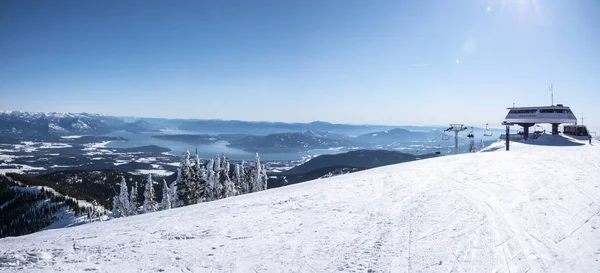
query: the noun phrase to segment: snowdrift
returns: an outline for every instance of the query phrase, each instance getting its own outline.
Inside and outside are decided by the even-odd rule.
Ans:
[[[45,231],[25,236],[0,240],[0,271],[47,272],[61,271],[138,272],[451,272],[599,272],[600,265],[600,145],[563,145],[543,136],[548,145],[512,144],[510,153],[499,149],[493,152],[441,157],[373,169],[365,171],[187,207],[71,228]]]

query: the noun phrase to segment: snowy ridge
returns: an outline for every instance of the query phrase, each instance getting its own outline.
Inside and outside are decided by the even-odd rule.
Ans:
[[[36,118],[43,117],[54,118],[77,117],[85,116],[88,117],[99,117],[104,115],[92,113],[75,113],[67,112],[69,113],[47,112],[36,112],[20,111],[0,110],[0,114],[4,115],[8,115],[17,116],[25,118]]]
[[[76,202],[78,206],[82,207],[91,208],[94,206],[89,202],[85,200],[82,200],[71,197],[67,195],[64,195],[60,193],[54,189],[48,186],[26,186],[24,187],[10,187],[13,189],[19,191],[35,192],[35,193],[39,192],[43,189],[46,191],[50,192],[54,195],[57,196],[64,197],[71,200]],[[100,213],[109,212],[102,206],[97,204],[96,208]]]
[[[600,266],[600,147],[575,143],[560,146],[528,145],[514,142],[510,152],[503,151],[447,156],[379,168],[176,209],[59,230],[44,231],[26,236],[0,239],[0,270],[10,272],[98,271],[109,272],[341,272],[596,272]],[[557,137],[543,136],[545,143],[563,143]]]

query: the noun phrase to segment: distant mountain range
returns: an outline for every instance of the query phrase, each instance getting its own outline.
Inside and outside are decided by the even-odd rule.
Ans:
[[[404,129],[397,128],[390,130],[371,133],[360,135],[355,138],[357,142],[373,144],[384,144],[402,141],[406,141],[417,140],[421,141],[425,138],[433,135],[431,134],[439,134],[439,132],[414,132]]]
[[[242,133],[256,135],[265,135],[279,133],[299,132],[310,131],[327,131],[352,135],[357,135],[379,130],[393,129],[394,127],[388,126],[366,125],[358,125],[336,124],[319,121],[308,123],[294,123],[272,122],[258,122],[236,121],[214,120],[185,120],[179,126],[180,130],[203,132],[213,134],[216,132],[221,133]]]
[[[396,129],[392,126],[335,124],[321,121],[305,123],[263,122],[256,122],[233,120],[197,120],[175,119],[149,118],[120,117],[86,113],[43,113],[16,111],[0,111],[0,137],[31,138],[44,139],[58,136],[75,135],[100,135],[121,130],[135,133],[146,132],[157,132],[162,129],[173,129],[201,133],[210,135],[227,134],[266,135],[280,133],[311,132],[330,132],[331,135],[320,137],[342,140],[336,137],[332,137],[334,134],[352,136],[356,136],[378,131],[386,131]],[[429,131],[431,127],[403,126],[404,129]]]
[[[60,136],[76,135],[99,136],[118,131],[137,133],[153,133],[156,139],[176,141],[188,144],[203,145],[226,141],[230,147],[250,152],[269,153],[295,153],[315,150],[334,149],[338,151],[348,151],[354,149],[381,149],[411,151],[415,153],[424,152],[432,152],[441,143],[444,126],[400,126],[358,125],[336,124],[319,121],[307,123],[258,122],[227,120],[196,120],[120,117],[83,113],[36,113],[13,111],[0,111],[0,144],[17,143],[24,140],[28,141],[65,142]],[[484,129],[475,128],[474,133],[481,138]],[[466,143],[466,131],[461,137],[461,146]],[[183,130],[186,134],[174,134]],[[72,142],[86,141],[83,138]],[[143,145],[154,144],[150,141]]]
[[[38,113],[14,111],[0,111],[0,137],[9,137],[22,139],[43,140],[55,140],[57,136],[78,135],[99,135],[108,133],[119,130],[123,130],[131,132],[154,131],[158,130],[151,125],[143,121],[138,121],[131,123],[125,122],[122,118],[84,113]]]
[[[418,141],[422,141],[438,132],[413,132],[403,129],[393,129],[391,130],[372,133],[351,137],[347,135],[338,133],[307,130],[309,131],[286,133],[280,133],[264,135],[229,134],[209,135],[205,134],[199,135],[181,134],[183,135],[160,135],[152,137],[166,140],[179,141],[190,144],[202,145],[214,143],[220,141],[228,141],[230,147],[245,150],[250,152],[269,153],[279,153],[298,152],[319,149],[327,149],[338,148],[349,149],[357,147],[371,147],[378,145],[402,142]]]

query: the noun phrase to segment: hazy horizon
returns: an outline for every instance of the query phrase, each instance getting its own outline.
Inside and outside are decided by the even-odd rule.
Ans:
[[[170,2],[2,1],[0,7],[0,109],[39,112],[85,112],[116,116],[292,122],[323,121],[344,124],[443,126],[452,123],[499,127],[510,106],[543,106],[551,104],[549,85],[554,84],[554,102],[566,105],[593,130],[600,127],[600,53],[600,31],[600,2],[591,0],[560,1],[556,0],[440,1],[383,1],[375,5],[367,1],[309,1],[300,2],[262,1],[258,4],[245,1],[186,1]]]

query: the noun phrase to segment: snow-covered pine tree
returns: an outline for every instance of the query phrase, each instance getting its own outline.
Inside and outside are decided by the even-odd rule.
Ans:
[[[201,177],[202,175],[202,167],[200,158],[196,148],[195,162],[193,163],[195,163],[192,168],[193,174],[196,177]]]
[[[98,220],[102,221],[101,216],[100,218],[99,203],[95,200],[93,200],[92,203],[92,208],[89,214],[89,219],[90,223],[93,222],[94,219],[98,218]]]
[[[126,178],[122,178],[122,181],[120,185],[120,190],[118,206],[118,214],[121,216],[125,217],[129,216],[130,205],[129,204],[129,197],[127,185],[125,179]]]
[[[267,170],[265,165],[262,165],[260,175],[260,190],[267,190],[268,185],[268,181]]]
[[[235,185],[229,176],[230,170],[230,166],[229,162],[225,156],[223,156],[221,160],[221,165],[222,167],[220,171],[220,183],[222,188],[221,197],[221,198],[225,198],[233,196],[235,196]]]
[[[231,179],[234,184],[234,195],[238,195],[242,194],[242,187],[241,183],[242,179],[242,174],[241,167],[239,164],[235,164],[234,169],[234,171]]]
[[[193,188],[193,193],[192,200],[194,204],[203,202],[205,201],[206,181],[205,176],[206,178],[205,170],[204,165],[203,167],[199,156],[196,150],[196,156],[194,168],[193,167],[194,173],[191,188]]]
[[[254,170],[253,166],[249,165],[249,166],[244,172],[244,178],[243,185],[245,188],[245,193],[249,193],[253,192],[253,174]]]
[[[222,170],[224,168],[229,168],[230,166],[229,161],[225,155],[223,153],[221,156],[221,166]]]
[[[137,215],[138,213],[138,206],[139,206],[137,194],[137,188],[138,190],[137,182],[135,182],[135,183],[131,190],[130,197],[130,202],[129,215]]]
[[[247,163],[243,160],[241,161],[240,170],[240,194],[246,194],[250,192],[250,186],[248,174],[251,172],[246,172],[245,167],[245,163]]]
[[[180,165],[180,171],[177,185],[179,205],[189,205],[196,204],[203,201],[204,198],[205,182],[201,177],[203,177],[201,163],[198,154],[196,154],[195,164],[192,167],[189,157],[189,151],[185,150],[182,161]]]
[[[169,195],[171,203],[171,208],[175,208],[180,206],[179,204],[178,195],[179,197],[177,186],[178,188],[179,181],[181,181],[181,168],[178,168],[177,173],[178,175],[175,181],[172,182],[169,187]]]
[[[265,166],[260,163],[260,158],[257,152],[255,155],[255,161],[253,165],[250,169],[248,177],[249,188],[249,192],[255,192],[265,190],[267,189],[267,182],[268,178],[266,174],[266,170]]]
[[[206,168],[206,186],[204,194],[205,201],[212,201],[217,199],[216,196],[216,185],[218,181],[216,178],[217,176],[214,170],[215,161],[213,159],[209,159],[207,163]]]
[[[115,195],[113,198],[112,216],[113,218],[117,218],[121,217],[119,210],[119,205],[120,207],[119,200],[119,195]]]
[[[221,158],[217,155],[214,162],[213,169],[216,172],[220,171],[221,167]]]
[[[214,186],[215,184],[214,192],[215,200],[224,198],[224,186],[221,180],[221,170],[222,172],[221,164],[221,160],[219,156],[217,155],[214,162],[214,167],[213,171],[214,175]]]
[[[157,211],[158,208],[156,203],[154,191],[152,177],[149,173],[148,178],[144,192],[144,201],[142,211],[142,213],[146,213],[153,212]]]
[[[196,177],[196,189],[197,193],[195,197],[196,199],[196,203],[200,203],[205,201],[206,192],[205,194],[207,182],[201,176],[197,176],[199,177]]]
[[[161,210],[166,210],[171,209],[171,205],[170,196],[171,195],[169,187],[167,184],[166,180],[163,179],[164,184],[163,187],[162,201],[160,207]]]
[[[180,165],[180,176],[177,185],[178,200],[183,206],[193,204],[195,204],[196,198],[195,199],[196,187],[196,183],[194,183],[193,171],[190,164],[190,152],[186,149],[183,155],[181,164]]]
[[[260,158],[257,152],[255,155],[255,159],[253,171],[252,184],[252,192],[255,192],[263,190],[262,189],[260,176],[262,171],[261,168],[262,166],[260,162]]]

